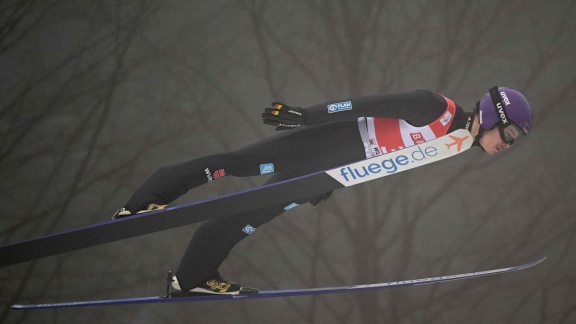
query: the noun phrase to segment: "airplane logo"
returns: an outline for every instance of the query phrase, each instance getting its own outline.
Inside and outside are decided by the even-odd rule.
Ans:
[[[457,145],[457,152],[460,152],[463,142],[470,136],[468,136],[461,138],[451,135],[448,136],[455,141],[449,144],[445,144],[449,150],[451,146],[456,145]]]

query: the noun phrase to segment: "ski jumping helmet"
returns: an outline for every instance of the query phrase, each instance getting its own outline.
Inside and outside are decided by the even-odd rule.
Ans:
[[[499,128],[500,134],[505,143],[512,144],[521,135],[527,135],[531,128],[533,123],[533,113],[530,104],[524,95],[518,91],[507,87],[499,87],[495,86],[488,91],[480,100],[477,104],[477,111],[479,115],[480,130],[479,135],[481,136],[482,131],[492,129],[495,127]]]

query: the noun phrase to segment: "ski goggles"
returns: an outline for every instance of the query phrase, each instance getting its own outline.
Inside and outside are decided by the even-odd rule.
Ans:
[[[502,139],[506,144],[512,145],[521,135],[525,135],[522,129],[513,122],[511,120],[509,116],[507,115],[504,104],[501,97],[497,85],[489,90],[490,96],[495,107],[496,113],[500,120],[498,128]]]
[[[507,144],[511,145],[522,135],[524,135],[524,132],[515,124],[513,123],[507,126],[501,125],[500,124],[499,129],[500,135],[503,141]]]

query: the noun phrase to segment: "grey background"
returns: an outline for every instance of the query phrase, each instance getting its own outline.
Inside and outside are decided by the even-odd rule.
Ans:
[[[477,148],[447,161],[335,193],[329,201],[314,208],[308,205],[291,210],[238,245],[220,270],[228,278],[265,290],[387,282],[500,268],[547,256],[549,260],[537,267],[517,273],[444,284],[356,293],[277,299],[29,311],[8,310],[10,304],[111,298],[162,294],[167,270],[175,270],[195,225],[11,266],[0,269],[0,322],[49,323],[170,323],[174,322],[221,323],[576,323],[575,184],[574,110],[576,83],[576,3],[572,1],[338,1],[316,0],[275,1],[253,0],[221,1],[83,1],[1,1],[0,7],[0,243],[6,244],[104,220],[112,214],[149,175],[162,166],[240,147],[272,135],[276,131],[261,123],[260,112],[273,100],[303,106],[365,94],[400,92],[424,88],[443,93],[470,111],[488,88],[496,84],[523,90],[535,109],[536,125],[528,137],[498,156],[488,157]],[[186,202],[256,186],[266,178],[235,179],[228,177],[194,191],[177,201]]]

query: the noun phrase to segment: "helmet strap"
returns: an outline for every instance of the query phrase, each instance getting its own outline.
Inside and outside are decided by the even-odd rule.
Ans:
[[[480,144],[480,138],[481,138],[484,131],[485,130],[481,127],[479,127],[478,132],[478,133],[475,137],[472,146],[476,146],[480,147],[483,151],[485,151],[483,147]]]
[[[475,121],[479,113],[478,102],[477,107],[474,111],[474,113],[470,113],[465,129],[471,132]],[[472,146],[478,146],[482,148],[479,142],[484,130],[478,123],[478,132],[474,139]]]
[[[490,94],[496,113],[497,117],[498,116],[500,124],[504,126],[506,126],[510,125],[511,121],[505,110],[504,105],[497,86],[496,86],[488,90]]]

